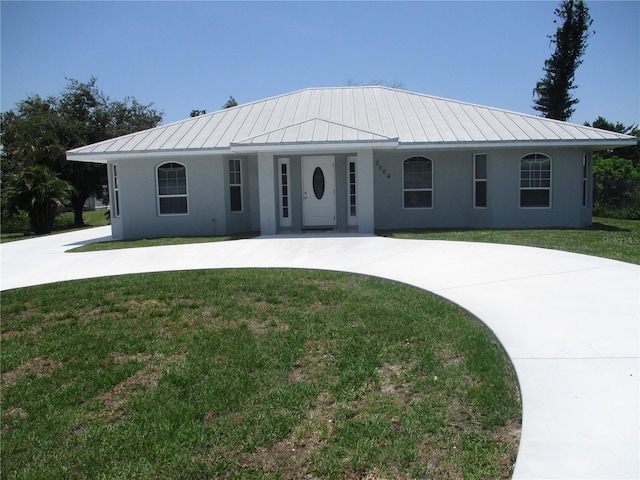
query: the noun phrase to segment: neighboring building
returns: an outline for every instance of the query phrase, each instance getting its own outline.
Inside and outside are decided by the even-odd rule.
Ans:
[[[637,144],[633,136],[384,87],[348,87],[307,89],[223,110],[68,151],[67,160],[106,163],[108,168],[113,238],[122,239],[166,236],[228,234],[246,231],[274,234],[319,228],[368,233],[378,229],[439,228],[456,227],[485,228],[584,227],[592,222],[592,153],[597,150]]]

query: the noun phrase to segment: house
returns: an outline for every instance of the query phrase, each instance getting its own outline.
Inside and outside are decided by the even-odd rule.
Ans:
[[[636,137],[557,121],[390,88],[374,87],[308,88],[67,151],[67,160],[107,164],[113,239],[171,236],[227,234],[248,231],[274,234],[320,228],[349,232],[371,233],[376,229],[465,227],[482,228],[585,227],[592,221],[592,153],[597,150],[636,144]]]

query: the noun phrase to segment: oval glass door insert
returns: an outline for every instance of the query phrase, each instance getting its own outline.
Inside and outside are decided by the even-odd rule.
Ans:
[[[325,178],[322,170],[320,167],[316,167],[313,174],[313,187],[314,193],[317,199],[322,199],[325,191]]]

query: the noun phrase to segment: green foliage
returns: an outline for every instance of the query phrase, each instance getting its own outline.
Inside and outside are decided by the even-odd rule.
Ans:
[[[602,158],[618,157],[631,160],[636,167],[640,162],[640,130],[637,125],[626,126],[620,122],[614,124],[600,115],[592,124],[586,121],[584,125],[628,135],[636,136],[639,142],[635,145],[622,147],[598,152],[598,155]]]
[[[606,150],[594,154],[593,166],[594,182],[594,214],[599,216],[623,219],[640,220],[640,144],[635,145]],[[600,116],[591,124],[585,121],[585,125],[616,132],[636,136],[640,141],[640,129],[636,126],[626,126],[620,122],[614,123]]]
[[[237,106],[238,104],[234,97],[232,96],[230,96],[226,103],[221,107],[224,109],[226,109]]]
[[[65,181],[60,179],[45,166],[36,164],[25,167],[16,174],[10,174],[7,178],[7,187],[3,189],[3,204],[10,210],[22,210],[28,213],[31,229],[37,234],[49,233],[53,228],[54,221],[60,210],[63,198],[70,192],[69,185]]]
[[[545,117],[565,121],[569,119],[575,110],[573,106],[580,101],[572,97],[571,92],[577,87],[574,83],[575,71],[581,63],[587,46],[587,41],[591,34],[589,30],[593,22],[590,16],[588,8],[582,0],[565,0],[555,11],[555,15],[560,19],[561,25],[557,27],[555,34],[549,37],[556,49],[551,57],[545,61],[544,67],[545,77],[537,82],[534,92],[537,97],[534,101],[533,108],[541,113]]]
[[[597,154],[594,157],[593,167],[595,191],[594,200],[594,214],[599,215],[606,214],[615,218],[626,218],[640,221],[640,164],[634,165],[633,160],[616,157],[603,157]]]
[[[76,226],[83,225],[82,211],[86,200],[90,195],[102,196],[106,178],[106,169],[104,165],[67,162],[65,152],[70,149],[156,126],[163,116],[149,105],[140,104],[135,98],[128,97],[121,101],[112,101],[97,88],[97,78],[93,77],[86,83],[71,79],[61,94],[44,99],[35,94],[17,103],[15,109],[4,113],[1,118],[2,162],[2,175],[17,174],[28,166],[43,165],[59,177],[74,186],[68,196],[74,209]]]

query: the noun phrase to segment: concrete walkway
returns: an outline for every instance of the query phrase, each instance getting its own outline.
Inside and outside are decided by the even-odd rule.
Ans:
[[[640,479],[640,267],[616,261],[543,249],[477,243],[403,240],[366,236],[303,235],[296,237],[265,237],[227,242],[118,250],[90,253],[63,253],[68,249],[88,242],[110,238],[109,226],[0,245],[1,290],[66,280],[151,271],[211,268],[274,267],[324,269],[358,273],[396,280],[428,290],[461,305],[486,323],[502,342],[516,369],[523,401],[522,435],[514,479]]]

